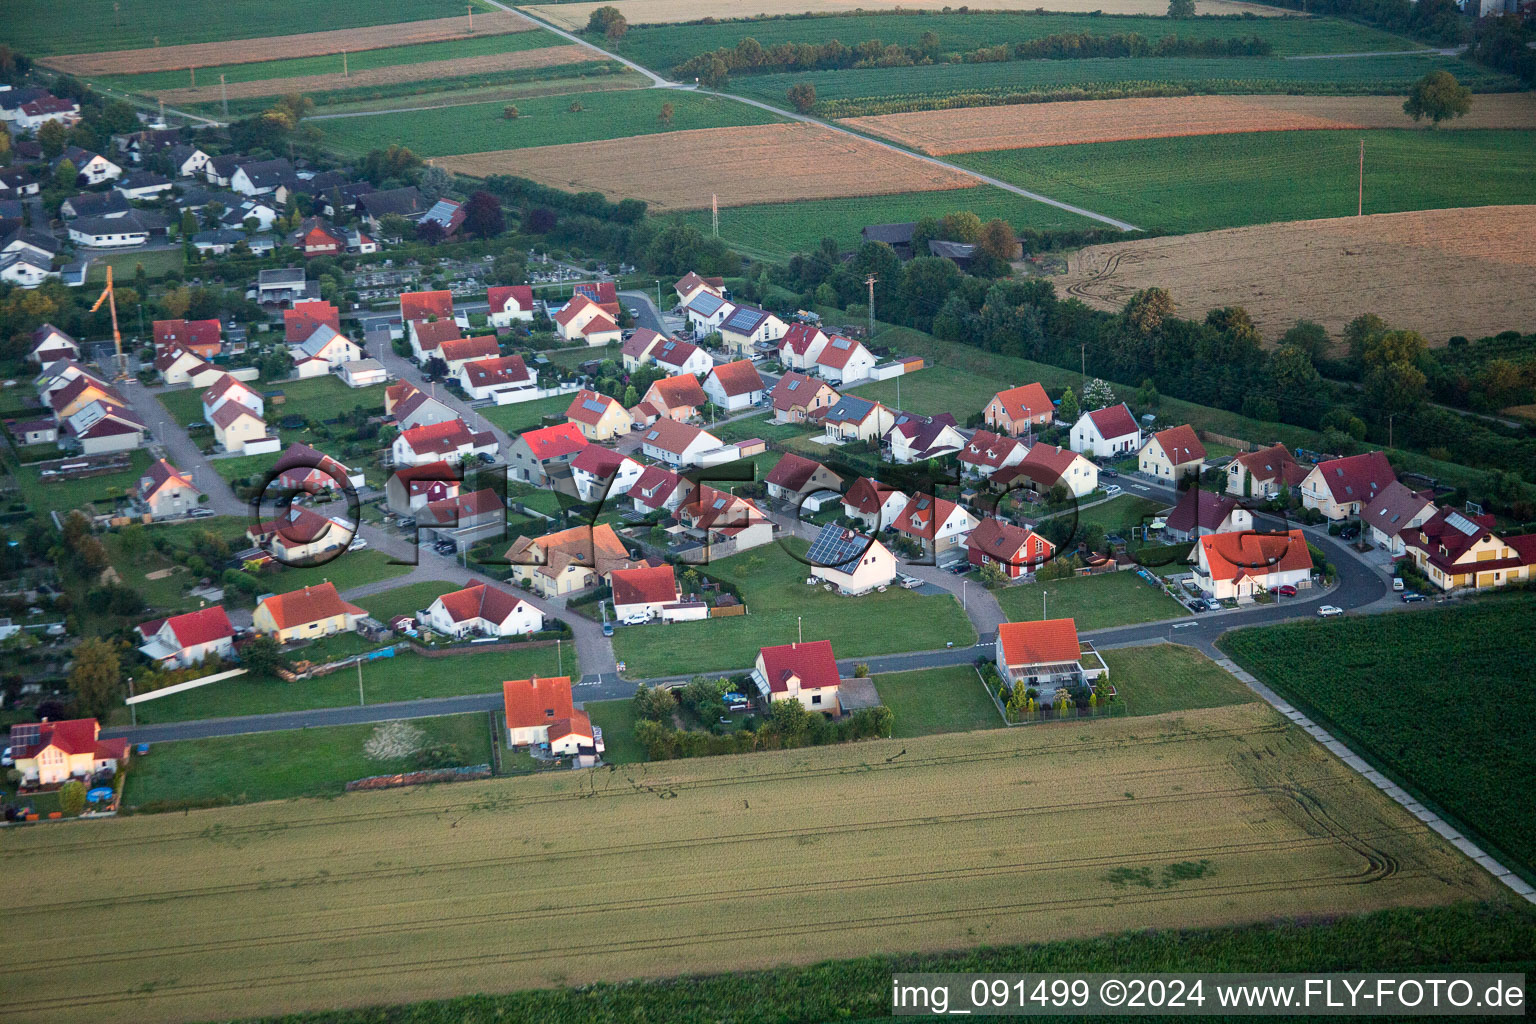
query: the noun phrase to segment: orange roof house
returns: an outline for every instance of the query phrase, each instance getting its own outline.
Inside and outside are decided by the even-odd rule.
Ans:
[[[427,320],[431,318],[452,320],[454,313],[452,292],[445,290],[409,292],[400,294],[400,304],[402,320],[406,322]]]
[[[574,756],[580,765],[591,765],[603,751],[601,731],[593,727],[588,714],[574,707],[569,676],[504,681],[503,687],[504,706],[509,746],[548,745],[555,756]]]
[[[260,601],[253,615],[253,626],[258,632],[270,634],[281,642],[297,639],[317,638],[351,630],[359,619],[367,614],[365,610],[342,599],[333,583],[328,581],[288,593],[270,595]]]
[[[995,661],[1002,676],[1012,684],[1021,684],[1038,689],[1045,698],[1058,689],[1097,679],[1108,674],[1108,668],[1094,651],[1084,652],[1072,617],[1046,620],[1002,623],[999,627]]]
[[[984,422],[990,429],[1012,436],[1028,433],[1032,427],[1049,425],[1053,420],[1055,407],[1040,383],[1032,383],[1000,391],[995,394],[984,410]]]

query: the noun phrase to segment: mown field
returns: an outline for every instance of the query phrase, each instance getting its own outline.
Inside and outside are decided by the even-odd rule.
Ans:
[[[529,98],[515,101],[520,115],[512,121],[504,118],[503,103],[481,103],[379,116],[330,120],[324,126],[327,147],[346,153],[361,153],[393,143],[403,144],[422,156],[442,156],[602,140],[680,130],[775,123],[782,119],[771,113],[730,100],[686,92],[637,90],[584,93]],[[671,124],[659,120],[663,103],[674,105]],[[580,104],[580,111],[571,111],[572,104]]]
[[[1536,202],[1536,131],[1473,131],[1437,132],[1380,130],[1365,133],[1325,131],[1200,136],[963,154],[951,158],[956,163],[1150,229],[1200,231],[1262,223],[1354,215],[1357,205],[1360,140],[1365,140],[1364,211],[1370,213]]]
[[[996,596],[1005,614],[1013,621],[1038,620],[1042,617],[1042,596],[1046,618],[1072,617],[1080,631],[1185,617],[1190,614],[1184,607],[1130,571],[1105,574],[1011,586],[997,591]]]
[[[130,453],[130,468],[123,471],[79,479],[51,482],[43,482],[38,466],[9,466],[21,497],[35,512],[44,513],[54,509],[63,512],[85,506],[98,500],[108,500],[123,496],[135,486],[150,462],[148,452],[141,449]]]
[[[1136,33],[1154,41],[1169,36],[1195,40],[1258,36],[1274,45],[1274,55],[1413,50],[1424,46],[1409,39],[1334,18],[1275,17],[1236,20],[1225,16],[1176,20],[1156,16],[986,11],[973,13],[856,14],[810,18],[722,21],[713,24],[633,25],[613,49],[621,55],[663,73],[697,55],[737,45],[744,38],[756,39],[765,49],[783,43],[823,43],[835,39],[851,47],[874,38],[887,45],[917,46],[925,32],[937,35],[939,53],[947,54],[1067,33],[1101,35]]]
[[[631,679],[750,669],[760,647],[795,641],[802,627],[804,640],[830,639],[838,659],[942,648],[948,640],[965,647],[975,643],[976,633],[952,595],[924,596],[896,588],[855,598],[841,597],[804,584],[808,568],[774,543],[709,564],[707,571],[740,587],[749,615],[695,622],[621,627],[612,640],[616,658],[626,664],[625,675]],[[803,555],[806,543],[793,537],[785,543]]]
[[[740,253],[772,260],[783,260],[797,252],[813,252],[823,237],[834,237],[843,249],[856,249],[861,242],[861,229],[868,224],[902,222],[967,210],[986,220],[1001,218],[1018,227],[1031,227],[1043,230],[1091,227],[1096,222],[987,184],[970,188],[726,207],[720,212],[720,237]],[[679,214],[682,220],[708,232],[711,215],[705,210]]]
[[[1316,718],[1357,751],[1496,848],[1530,879],[1536,870],[1536,794],[1528,783],[1536,774],[1536,713],[1530,700],[1531,665],[1536,662],[1536,595],[1520,594],[1482,600],[1456,608],[1246,629],[1227,634],[1218,643],[1239,664]]]
[[[130,5],[108,0],[71,0],[67,30],[61,31],[59,5],[51,0],[14,0],[6,6],[6,42],[19,51],[35,57],[56,54],[92,52],[253,38],[302,32],[338,30],[464,15],[468,4],[452,0],[399,0],[386,6],[357,0],[346,0],[318,5],[294,0],[267,2],[244,0],[199,5],[194,17],[182,0],[138,0]],[[491,6],[472,0],[478,11],[491,11]]]
[[[1196,928],[1500,898],[1490,878],[1263,704],[1250,704],[1171,716],[1099,721],[1091,727],[1002,729],[751,755],[352,795],[343,800],[124,818],[84,829],[29,828],[7,838],[0,860],[14,891],[7,922],[35,938],[35,953],[6,969],[11,1013],[36,1024],[191,1019],[345,1008],[436,996],[796,964],[850,957],[1087,937],[1126,930]],[[64,863],[71,867],[70,914],[75,930],[97,937],[91,966],[64,990],[50,983],[74,939],[44,926],[60,912],[50,881]],[[794,878],[761,878],[749,887],[721,882],[727,865],[795,862]],[[571,927],[550,931],[547,908],[556,904]]]
[[[1019,61],[1001,63],[827,71],[740,76],[730,85],[733,92],[783,105],[787,88],[803,81],[816,87],[818,115],[844,117],[1007,101],[1021,102],[1066,93],[1062,98],[1089,98],[1104,93],[1132,95],[1169,90],[1234,94],[1299,92],[1402,94],[1410,84],[1432,70],[1445,69],[1476,91],[1519,91],[1519,84],[1512,77],[1454,58],[1410,55],[1343,59],[1291,60],[1283,58],[1147,58]],[[1075,89],[1086,95],[1070,96]]]
[[[343,794],[346,782],[369,776],[411,771],[418,767],[412,756],[377,759],[366,754],[365,745],[378,727],[374,723],[156,743],[149,754],[132,759],[124,796],[124,806],[142,809],[180,809],[169,805],[223,800],[237,804]],[[460,750],[462,764],[490,763],[490,730],[486,714],[474,713],[408,720],[409,725],[421,733],[420,746],[451,744]]]

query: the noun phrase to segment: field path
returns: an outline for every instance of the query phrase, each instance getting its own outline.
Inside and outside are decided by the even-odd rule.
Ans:
[[[936,157],[914,152],[881,139],[850,130],[835,123],[734,94],[698,89],[704,92],[753,106],[799,122],[824,126],[834,131],[872,143],[882,148],[975,178],[982,182],[1026,198],[1112,226],[1123,231],[1139,231],[1135,225],[1025,189],[1002,180],[960,166]],[[596,45],[581,37],[526,11],[516,12],[498,0],[486,1],[504,11],[518,13],[546,29],[581,45],[586,46],[646,76],[659,88],[698,88],[670,81],[650,70]]]

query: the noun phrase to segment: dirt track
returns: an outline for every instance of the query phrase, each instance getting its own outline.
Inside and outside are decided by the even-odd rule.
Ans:
[[[473,33],[469,33],[467,17],[444,18],[352,29],[173,46],[55,56],[38,61],[46,66],[78,76],[130,74],[277,60],[383,48],[477,36],[495,35],[534,30],[537,26],[519,14],[498,11],[477,13]]]
[[[979,184],[971,176],[881,148],[876,144],[814,125],[797,123],[693,130],[611,140],[469,154],[439,159],[440,166],[475,177],[507,172],[573,191],[599,191],[614,199],[639,198],[665,210],[709,207],[712,194],[725,206],[961,188]]]
[[[1454,336],[1480,337],[1510,329],[1527,330],[1536,317],[1536,205],[1439,210],[1293,222],[1093,246],[1069,256],[1067,273],[1054,279],[1059,292],[1103,309],[1119,309],[1136,290],[1153,286],[1168,289],[1181,315],[1200,318],[1211,308],[1242,305],[1271,344],[1300,318],[1315,320],[1337,335],[1348,321],[1367,311],[1381,316],[1393,326],[1420,331],[1435,346]]]
[[[931,155],[1197,135],[1318,129],[1429,128],[1428,121],[1417,125],[1402,111],[1402,98],[1387,96],[1259,96],[1202,96],[1075,101],[914,112],[845,119],[841,123],[912,147]],[[1536,93],[1478,95],[1468,116],[1440,125],[1440,129],[1536,129]]]
[[[548,67],[602,60],[602,56],[587,48],[573,44],[474,57],[361,70],[344,77],[341,73],[264,80],[232,84],[227,87],[230,99],[301,93],[310,93],[420,81],[426,81],[532,68]],[[221,96],[220,86],[166,90],[153,95],[171,104],[217,101]]]

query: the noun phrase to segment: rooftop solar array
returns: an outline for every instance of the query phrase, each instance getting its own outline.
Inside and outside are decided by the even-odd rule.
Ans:
[[[808,551],[808,559],[813,566],[836,568],[850,572],[871,544],[871,539],[833,523],[824,525]]]
[[[1459,513],[1453,512],[1446,517],[1447,524],[1467,536],[1474,536],[1481,532],[1480,527]]]
[[[841,350],[849,349],[852,343],[849,339],[841,337],[835,337],[832,342],[834,348]]]
[[[584,408],[588,411],[600,414],[606,412],[607,407],[604,403],[591,399],[587,399],[582,402]]]
[[[690,301],[689,308],[706,316],[711,316],[725,304],[724,300],[719,297],[707,292],[703,292]]]
[[[761,310],[749,307],[740,307],[726,319],[724,326],[736,331],[749,331],[755,329],[764,316]]]

